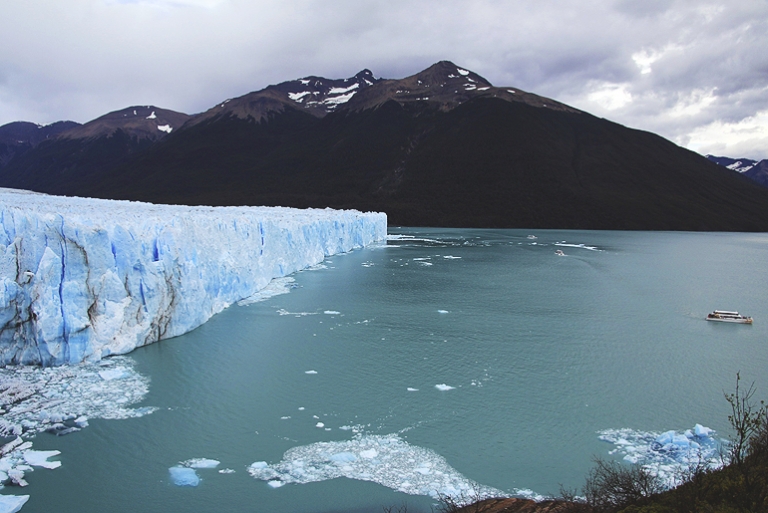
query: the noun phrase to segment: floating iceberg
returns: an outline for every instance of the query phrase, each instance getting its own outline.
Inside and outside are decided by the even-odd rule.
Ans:
[[[15,513],[19,511],[22,507],[29,499],[29,495],[15,496],[17,495],[0,495],[0,513]]]
[[[190,486],[195,487],[200,483],[200,479],[196,472],[193,468],[179,466],[169,467],[170,477],[173,483],[178,486]]]
[[[321,442],[293,448],[286,452],[281,462],[271,465],[259,460],[248,467],[248,472],[255,478],[266,482],[270,487],[277,488],[287,484],[302,484],[333,479],[340,477],[375,482],[404,493],[415,495],[426,495],[434,497],[449,496],[460,502],[480,498],[510,496],[508,492],[485,486],[468,479],[448,464],[444,458],[433,451],[409,444],[397,435],[359,435],[349,441]],[[531,492],[527,490],[514,490],[513,495],[530,496]]]
[[[639,431],[630,429],[610,429],[599,432],[599,439],[615,444],[616,448],[609,454],[624,454],[623,459],[629,463],[641,465],[657,476],[670,488],[679,485],[679,476],[692,465],[714,469],[722,466],[721,451],[722,445],[727,442],[714,438],[715,430],[696,424],[693,430],[689,429],[682,432],[672,430],[660,433]]]
[[[272,207],[199,207],[156,205],[144,203],[50,196],[23,191],[0,189],[0,364],[39,364],[47,366],[98,360],[106,356],[126,353],[139,346],[186,333],[235,302],[250,297],[266,287],[270,281],[321,262],[326,256],[346,252],[386,238],[386,215],[382,213]]]

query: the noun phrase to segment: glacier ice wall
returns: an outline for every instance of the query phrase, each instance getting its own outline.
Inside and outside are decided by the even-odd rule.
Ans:
[[[98,359],[113,354],[121,354],[143,345],[188,332],[228,306],[259,291],[273,279],[321,262],[327,256],[359,248],[386,237],[386,215],[382,213],[273,207],[190,207],[79,198],[65,198],[0,188],[0,365],[17,364],[57,365]]]

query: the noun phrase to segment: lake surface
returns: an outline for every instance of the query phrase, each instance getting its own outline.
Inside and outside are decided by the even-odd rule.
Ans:
[[[737,372],[758,389],[757,399],[768,397],[768,234],[424,229],[389,228],[394,237],[384,244],[330,258],[320,268],[296,274],[289,293],[246,306],[233,306],[189,334],[133,351],[136,371],[152,380],[141,406],[157,407],[153,414],[126,420],[91,420],[88,428],[61,438],[42,433],[34,439],[35,449],[60,449],[61,468],[28,473],[30,499],[22,511],[136,512],[251,511],[290,512],[380,511],[406,504],[409,512],[430,511],[436,500],[424,495],[430,484],[469,495],[490,488],[509,494],[544,495],[581,487],[595,455],[621,458],[614,445],[598,438],[601,431],[624,428],[639,434],[691,429],[697,422],[727,436],[729,407],[722,394],[734,390]],[[217,468],[197,468],[198,486],[175,486],[168,469],[196,457],[219,460]],[[704,317],[715,308],[735,310],[755,317],[753,326],[705,322]]]

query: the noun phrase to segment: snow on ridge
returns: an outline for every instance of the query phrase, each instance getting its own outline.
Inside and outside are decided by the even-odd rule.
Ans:
[[[746,163],[740,160],[739,160],[725,167],[729,168],[728,169],[736,171],[740,173],[746,172],[756,166],[753,164]]]
[[[326,98],[321,103],[325,104],[329,106],[329,108],[334,108],[338,105],[348,102],[356,93],[356,91],[349,92],[349,94]]]
[[[348,93],[353,90],[359,88],[359,83],[355,83],[350,86],[345,88],[332,87],[328,94],[343,94]]]
[[[147,119],[156,119],[157,117],[155,111],[152,111],[150,115],[145,118]]]
[[[192,207],[28,194],[6,189],[0,191],[0,357],[0,364],[41,364],[47,366],[98,360],[109,355],[126,353],[139,346],[186,333],[236,301],[252,296],[274,279],[321,262],[327,256],[361,247],[386,238],[386,215],[382,213],[274,207]]]
[[[302,102],[304,97],[312,93],[309,91],[302,91],[304,92],[294,93],[288,93],[289,98],[294,101],[298,103]]]
[[[157,128],[159,130],[169,134],[174,129],[168,124],[164,125],[158,125]]]

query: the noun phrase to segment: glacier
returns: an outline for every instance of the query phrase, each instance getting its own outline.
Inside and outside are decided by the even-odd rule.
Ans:
[[[387,218],[385,213],[324,209],[297,209],[282,207],[197,207],[71,197],[60,197],[9,189],[0,189],[0,365],[31,365],[53,366],[98,360],[111,355],[127,353],[137,347],[188,332],[232,304],[258,293],[272,280],[317,264],[328,256],[349,251],[386,239]]]

